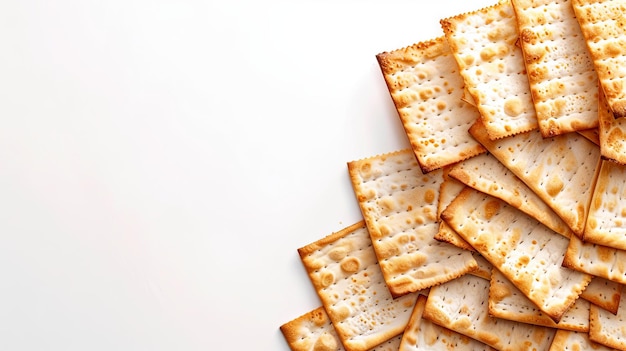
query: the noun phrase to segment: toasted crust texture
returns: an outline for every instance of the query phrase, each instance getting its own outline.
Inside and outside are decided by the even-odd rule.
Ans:
[[[537,119],[530,92],[522,50],[516,44],[518,37],[514,9],[509,1],[501,1],[495,5],[474,11],[443,19],[440,22],[458,66],[466,87],[475,102],[490,138],[498,139],[538,128]]]
[[[570,132],[598,127],[597,76],[583,36],[569,0],[511,0],[515,10],[519,33],[521,47],[524,57],[529,84],[542,137],[550,137]]]
[[[361,221],[297,250],[312,283],[346,351],[365,351],[390,340],[403,332],[410,316],[412,308],[417,298],[417,292],[393,299],[385,284],[374,252],[371,246],[371,240],[364,222]]]
[[[462,101],[463,91],[463,81],[458,72],[458,68],[444,37],[439,37],[429,41],[421,42],[404,48],[378,54],[376,57],[399,116],[422,171],[426,173],[484,152],[484,148],[471,137],[467,131],[471,125],[480,115],[475,107]]]
[[[423,314],[423,318],[431,321],[436,324],[484,343],[498,350],[506,351],[521,350],[544,350],[549,347],[555,333],[555,329],[500,319],[489,316],[486,302],[488,298],[490,281],[473,275],[468,274],[431,289]]]
[[[572,0],[572,6],[584,37],[600,83],[611,109],[616,117],[626,117],[626,58],[626,4],[625,0]]]
[[[498,199],[467,187],[447,208],[442,214],[443,218],[471,245],[543,312],[558,323],[563,315],[572,305],[591,280],[591,276],[562,267],[561,263],[569,242],[568,238],[558,235],[534,219]]]
[[[394,152],[354,161],[348,163],[350,177],[356,197],[371,237],[386,284],[394,297],[417,291],[448,281],[477,268],[477,265],[470,252],[433,239],[439,228],[437,213],[439,190],[443,177],[441,169],[423,175],[411,150],[406,149]]]

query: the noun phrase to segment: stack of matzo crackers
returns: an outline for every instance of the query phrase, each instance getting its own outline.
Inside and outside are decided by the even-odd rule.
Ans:
[[[626,117],[626,53],[626,0],[509,0],[440,20],[442,36],[375,55],[411,147],[347,162],[347,170],[363,220],[297,249],[322,306],[279,326],[292,351],[439,350],[626,350],[626,222]]]

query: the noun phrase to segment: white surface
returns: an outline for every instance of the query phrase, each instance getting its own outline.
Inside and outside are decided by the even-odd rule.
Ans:
[[[442,35],[438,19],[492,4],[486,1],[300,1],[82,0],[38,1],[0,1],[0,238],[0,350],[288,350],[278,326],[320,305],[295,250],[361,219],[348,178],[346,161],[409,147],[375,59],[376,54]]]

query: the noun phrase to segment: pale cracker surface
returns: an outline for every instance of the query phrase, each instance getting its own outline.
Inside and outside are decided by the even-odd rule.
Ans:
[[[476,268],[476,263],[470,252],[436,240],[433,236],[438,232],[439,224],[437,216],[438,194],[443,177],[441,168],[423,175],[412,151],[407,149],[350,162],[348,168],[355,195],[372,239],[373,246],[390,293],[395,297],[430,287],[455,278]]]
[[[598,135],[601,153],[604,158],[612,160],[620,164],[626,164],[626,119],[622,118],[615,118],[603,93],[600,92],[599,120]]]
[[[608,351],[616,350],[594,342],[592,342],[589,338],[588,332],[578,332],[563,330],[558,330],[555,336],[549,351],[580,351],[585,350]]]
[[[623,287],[622,284],[608,280],[602,277],[594,276],[589,284],[580,296],[582,298],[597,306],[606,310],[614,314],[616,313],[620,302],[620,298]]]
[[[280,326],[281,331],[292,351],[345,351],[324,308],[319,307],[296,318]]]
[[[600,171],[593,194],[591,205],[583,236],[584,241],[619,249],[626,251],[626,166],[617,164],[611,161],[602,161]]]
[[[590,340],[603,345],[621,350],[626,350],[626,304],[621,304],[616,314],[613,314],[605,310],[598,307],[592,306],[589,315],[590,325],[589,336]],[[626,299],[624,291],[621,296]]]
[[[449,351],[460,350],[483,351],[493,351],[494,349],[483,343],[440,326],[426,319],[421,318],[428,298],[421,294],[418,299],[407,328],[404,333],[400,347],[398,351]]]
[[[571,0],[511,0],[516,14],[521,46],[524,56],[527,73],[540,131],[543,137],[550,137],[570,132],[598,127],[598,98],[597,93],[598,81],[592,61],[571,4]]]
[[[489,139],[484,128],[480,123],[476,123],[470,128],[470,133],[487,148],[489,152],[518,177],[552,209],[570,228],[578,236],[582,236],[601,159],[599,147],[577,133],[569,133],[550,138],[543,138],[538,131],[531,131],[495,141]]]
[[[582,299],[577,299],[573,305],[565,312],[558,323],[542,312],[498,270],[494,269],[491,276],[489,298],[489,313],[494,317],[525,323],[575,331],[586,332],[589,330],[589,316],[590,302]]]
[[[626,284],[626,251],[607,247],[591,243],[584,242],[575,236],[571,236],[569,245],[568,245],[563,262],[563,266],[582,272],[601,277],[614,282],[622,284]]]
[[[626,116],[626,18],[626,0],[572,0],[572,6],[584,37],[598,77],[599,82],[606,96],[609,105],[616,117]]]
[[[468,274],[438,286],[431,288],[422,318],[430,320],[434,323],[482,342],[498,350],[508,351],[519,350],[547,350],[550,345],[554,335],[555,329],[510,321],[489,316],[487,304],[490,284],[488,280],[469,274]]]
[[[579,296],[591,279],[590,275],[562,267],[561,263],[568,245],[568,239],[552,231],[531,217],[498,199],[468,187],[441,213],[443,218],[471,245],[496,268],[501,272],[528,298],[557,323]]]
[[[449,176],[475,189],[500,199],[527,214],[561,235],[568,237],[572,234],[568,225],[536,194],[523,182],[492,155],[487,153],[455,164],[449,172]]]
[[[439,37],[434,39],[389,52],[379,53],[376,57],[395,106],[416,157],[423,172],[426,173],[484,152],[484,148],[469,135],[468,130],[471,125],[480,115],[475,107],[462,101],[463,89],[463,78],[459,75],[457,65],[444,37]]]
[[[363,351],[368,350],[401,334],[405,329],[417,297],[417,292],[394,299],[388,291],[375,255],[365,223],[361,221],[299,249],[298,252],[311,281],[346,351]]]
[[[442,27],[458,65],[466,87],[473,98],[484,122],[490,138],[497,139],[538,128],[538,124],[528,82],[522,50],[515,44],[518,37],[515,13],[509,1],[502,1],[492,6],[440,20]]]

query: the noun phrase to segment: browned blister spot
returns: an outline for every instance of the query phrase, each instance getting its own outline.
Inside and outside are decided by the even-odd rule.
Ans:
[[[339,261],[343,259],[347,254],[348,250],[346,247],[340,246],[342,247],[337,247],[332,249],[328,254],[329,258],[330,258],[335,261]]]
[[[338,349],[338,346],[336,338],[331,335],[327,333],[322,333],[316,341],[313,348],[313,351],[334,351]]]
[[[484,213],[485,219],[489,220],[490,219],[500,210],[501,204],[499,201],[495,200],[491,200],[486,203],[484,207]]]
[[[433,203],[436,197],[436,193],[432,189],[428,189],[425,193],[424,200],[428,203],[430,204]]]
[[[508,116],[515,117],[519,115],[523,112],[524,107],[522,102],[520,98],[516,97],[512,97],[508,99],[507,99],[504,104],[504,111]]]
[[[321,274],[320,281],[322,287],[328,287],[334,283],[335,279],[333,273],[329,272],[325,272]]]
[[[358,258],[354,257],[350,257],[343,260],[340,265],[341,269],[345,272],[349,273],[353,273],[357,271],[360,267],[360,262]]]
[[[546,187],[546,191],[550,196],[554,197],[560,193],[564,186],[563,182],[558,175],[552,175],[547,182],[545,186]]]

